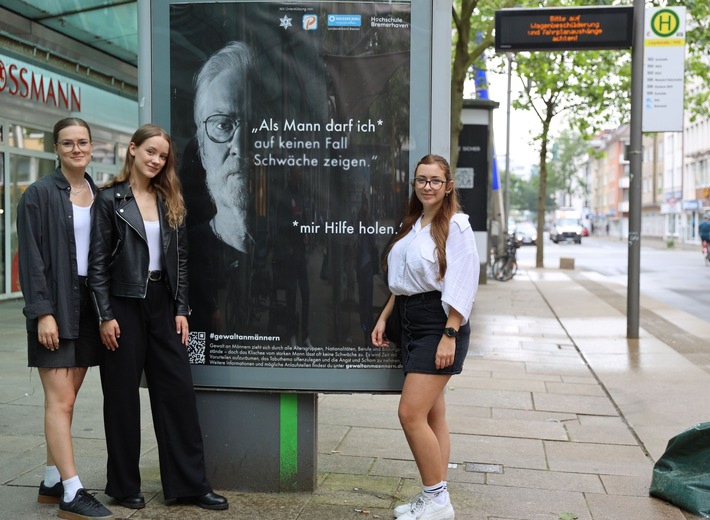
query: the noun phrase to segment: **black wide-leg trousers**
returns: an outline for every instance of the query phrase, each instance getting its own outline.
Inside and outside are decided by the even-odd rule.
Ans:
[[[148,282],[147,293],[145,299],[112,297],[111,304],[120,329],[119,348],[114,351],[106,350],[100,368],[104,402],[104,422],[108,456],[106,494],[117,498],[130,496],[140,492],[141,482],[139,467],[141,436],[139,387],[142,374],[145,370],[158,449],[161,480],[165,499],[202,495],[212,490],[206,479],[202,436],[197,413],[196,400],[187,351],[176,331],[173,301],[164,281]]]

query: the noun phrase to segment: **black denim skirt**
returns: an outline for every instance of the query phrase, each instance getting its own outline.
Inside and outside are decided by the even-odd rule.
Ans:
[[[400,308],[402,327],[402,365],[405,373],[414,372],[419,373],[452,375],[461,373],[468,350],[470,337],[470,326],[468,322],[460,328],[456,341],[456,347],[454,363],[450,366],[440,370],[436,369],[436,353],[446,325],[447,317],[442,305],[440,291],[434,291],[400,298]]]

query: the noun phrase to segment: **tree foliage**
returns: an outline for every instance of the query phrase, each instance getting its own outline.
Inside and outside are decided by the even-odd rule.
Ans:
[[[483,55],[484,51],[494,45],[494,16],[496,10],[516,5],[516,0],[453,0],[452,9],[452,18],[454,34],[452,64],[450,142],[451,153],[450,162],[454,169],[458,159],[458,148],[459,136],[462,128],[461,117],[464,95],[464,86],[472,66]]]
[[[548,193],[563,192],[567,202],[562,205],[568,206],[573,197],[582,197],[587,191],[586,179],[581,175],[583,164],[590,155],[596,153],[591,148],[585,136],[566,128],[554,139],[553,154],[548,166]]]
[[[564,51],[554,52],[519,53],[515,55],[515,73],[523,85],[522,93],[514,103],[515,108],[534,111],[540,123],[534,138],[539,144],[539,167],[537,208],[538,234],[542,237],[545,209],[548,198],[548,166],[551,123],[556,117],[564,115],[568,127],[586,137],[597,129],[613,127],[627,121],[630,108],[631,53],[627,51]],[[461,126],[464,85],[471,67],[494,42],[494,20],[495,10],[507,7],[545,7],[619,5],[629,3],[616,0],[453,0],[454,49],[452,61],[451,110],[451,164],[455,166],[458,156],[458,142]],[[686,93],[686,102],[691,119],[710,116],[710,91],[704,86],[710,70],[710,4],[707,0],[647,0],[647,7],[685,5],[688,11],[686,57],[686,76],[688,83],[702,86]],[[536,263],[539,268],[543,266],[543,241],[538,242]]]

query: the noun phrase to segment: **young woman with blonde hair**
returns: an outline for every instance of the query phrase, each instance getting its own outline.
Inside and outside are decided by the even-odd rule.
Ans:
[[[124,167],[115,180],[98,194],[92,227],[89,267],[89,285],[95,296],[101,322],[100,331],[101,340],[106,347],[100,367],[104,401],[104,420],[108,453],[106,493],[124,507],[139,509],[145,507],[139,470],[140,446],[140,410],[139,387],[144,370],[148,386],[159,457],[164,499],[194,504],[207,509],[228,509],[227,499],[213,492],[206,478],[202,438],[187,351],[189,308],[187,298],[187,238],[184,228],[185,210],[179,182],[175,172],[173,145],[168,134],[158,126],[149,124],[141,127],[134,134],[127,151]]]

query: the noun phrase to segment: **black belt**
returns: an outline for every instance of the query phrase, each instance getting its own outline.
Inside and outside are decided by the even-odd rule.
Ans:
[[[79,284],[84,286],[88,287],[88,277],[86,276],[78,275],[78,280]]]
[[[432,291],[424,293],[420,293],[408,296],[404,296],[404,298],[412,300],[422,300],[426,301],[431,300],[441,300],[442,294],[440,291]]]
[[[163,276],[162,271],[158,270],[154,270],[156,271],[149,271],[148,280],[154,282],[156,282],[162,280]]]

